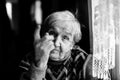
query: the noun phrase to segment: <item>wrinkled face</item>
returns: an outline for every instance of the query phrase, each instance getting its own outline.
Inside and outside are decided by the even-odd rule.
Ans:
[[[50,53],[50,58],[52,58],[54,60],[60,60],[64,59],[70,55],[70,52],[73,46],[73,42],[74,44],[73,39],[73,35],[69,29],[71,29],[67,26],[64,26],[67,24],[58,25],[60,24],[56,25],[54,25],[48,32],[50,36],[51,34],[54,38],[53,42],[54,44],[55,49],[53,49]]]

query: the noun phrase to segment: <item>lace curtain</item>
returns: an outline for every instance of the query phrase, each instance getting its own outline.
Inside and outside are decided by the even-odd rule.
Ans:
[[[117,61],[118,64],[120,65],[120,58],[119,60],[120,56],[120,0],[91,0],[92,12],[92,24],[93,40],[93,66],[92,64],[93,72],[93,77],[97,77],[102,79],[103,78],[105,80],[111,80],[110,77],[109,69],[111,69],[115,68],[115,55],[119,56],[118,60]],[[119,69],[120,71],[120,66],[119,67],[118,71]]]

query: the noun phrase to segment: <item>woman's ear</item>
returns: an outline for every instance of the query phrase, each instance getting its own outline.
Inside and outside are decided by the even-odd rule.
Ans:
[[[74,41],[73,41],[71,45],[71,50],[72,50],[75,44]]]

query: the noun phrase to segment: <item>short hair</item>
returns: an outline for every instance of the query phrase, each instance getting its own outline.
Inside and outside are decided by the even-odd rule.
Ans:
[[[59,21],[64,22],[66,22],[69,27],[70,25],[70,29],[73,29],[71,30],[74,34],[74,39],[75,43],[79,42],[80,39],[81,41],[81,36],[82,36],[81,32],[81,28],[80,23],[77,19],[76,17],[75,19],[75,17],[70,11],[66,10],[64,11],[55,12],[49,15],[45,20],[41,28],[41,33],[40,31],[41,36],[44,36],[46,31],[47,33],[49,29],[49,28],[53,26],[53,22],[55,24],[59,24]],[[60,25],[62,25],[61,23]]]

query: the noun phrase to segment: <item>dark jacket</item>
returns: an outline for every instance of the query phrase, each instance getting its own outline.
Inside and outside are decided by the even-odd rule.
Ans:
[[[49,59],[48,64],[48,66],[46,70],[46,74],[44,78],[46,80],[97,80],[97,78],[93,78],[92,75],[92,56],[91,54],[87,54],[84,50],[83,51],[80,47],[76,46],[72,49],[71,54],[71,56],[67,59],[63,61],[54,61]],[[21,77],[21,80],[30,80],[30,73],[29,75],[30,70],[31,66],[30,68],[33,58],[32,53],[31,53],[27,55],[21,62],[20,66],[23,70]]]

